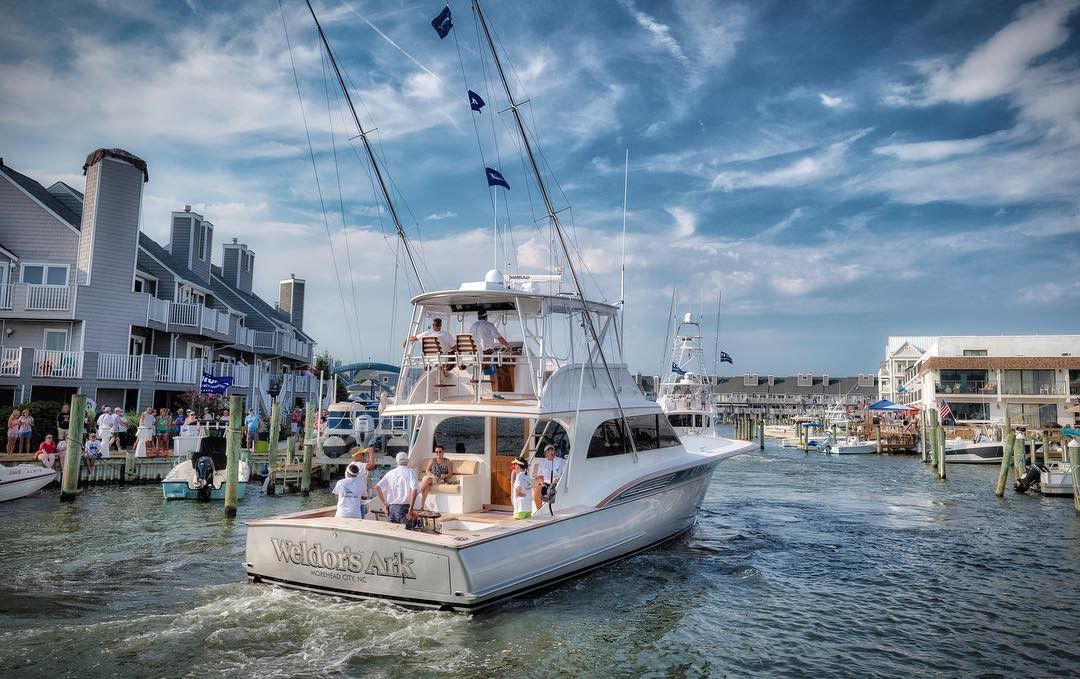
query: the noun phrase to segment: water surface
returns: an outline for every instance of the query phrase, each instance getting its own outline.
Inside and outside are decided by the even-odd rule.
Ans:
[[[1075,675],[1080,672],[1080,652],[1074,641],[1080,618],[1080,524],[1069,499],[993,495],[996,467],[950,465],[947,483],[911,457],[861,456],[837,458],[771,447],[721,463],[711,485],[697,527],[689,537],[611,566],[534,597],[511,601],[480,615],[406,611],[381,602],[354,602],[245,583],[242,567],[246,519],[325,505],[332,499],[324,490],[310,496],[263,497],[254,484],[240,505],[240,521],[224,521],[220,504],[163,501],[158,486],[89,488],[72,504],[60,504],[56,490],[0,505],[0,672],[31,676],[288,676],[316,672],[323,676],[399,676],[403,674],[638,676],[958,676]]]

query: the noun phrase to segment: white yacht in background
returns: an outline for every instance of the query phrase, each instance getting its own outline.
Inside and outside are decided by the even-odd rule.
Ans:
[[[705,364],[701,341],[700,322],[690,313],[686,313],[677,327],[672,340],[671,356],[671,371],[660,383],[657,394],[657,402],[666,414],[673,429],[681,437],[704,437],[715,438],[719,436],[718,429],[719,423],[712,386]]]
[[[721,461],[749,449],[753,444],[713,437],[693,446],[682,443],[657,403],[644,398],[622,360],[618,306],[588,299],[583,292],[572,255],[480,7],[474,0],[473,7],[493,58],[551,226],[551,239],[574,284],[574,293],[537,291],[526,275],[506,276],[492,269],[481,282],[464,283],[456,290],[427,292],[415,264],[412,269],[423,292],[414,298],[408,336],[413,336],[438,316],[455,339],[453,354],[433,342],[406,343],[401,381],[381,415],[407,417],[411,423],[408,465],[423,470],[436,443],[444,447],[453,470],[447,483],[432,486],[419,531],[380,519],[380,501],[369,501],[366,519],[336,518],[334,506],[248,522],[245,567],[250,580],[347,597],[387,599],[404,605],[471,611],[554,583],[672,539],[692,527],[714,470]],[[535,455],[551,443],[564,465],[551,493],[529,518],[514,519],[510,481],[514,458],[526,456],[535,477]],[[471,329],[483,316],[509,344],[509,351],[486,345]],[[315,20],[331,66],[344,87],[333,51]],[[375,176],[379,177],[378,159],[368,150]],[[392,196],[384,187],[384,199],[393,213]],[[408,240],[394,218],[403,242]]]
[[[958,439],[947,440],[945,444],[945,463],[986,464],[1001,463],[1003,456],[1003,446],[1001,441],[994,441],[984,433],[980,432],[976,436],[974,440]]]
[[[1042,495],[1051,496],[1071,497],[1074,493],[1073,482],[1073,468],[1071,463],[1067,461],[1050,461],[1046,468],[1040,471],[1040,491]]]
[[[877,446],[875,441],[871,441],[861,440],[853,436],[835,440],[829,435],[826,443],[819,445],[819,450],[827,454],[841,455],[864,454],[871,454],[876,452]]]

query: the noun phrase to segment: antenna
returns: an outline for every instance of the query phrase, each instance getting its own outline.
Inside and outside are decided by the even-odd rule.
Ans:
[[[402,226],[391,196],[365,130],[362,126],[333,52],[311,4],[310,0],[305,1],[314,21],[321,40],[325,48],[339,85],[349,106],[351,114],[376,177],[388,209],[395,226],[396,231],[404,246],[405,251],[421,292],[427,292],[413,254],[407,235]]]
[[[620,311],[620,331],[619,335],[620,347],[622,351],[623,336],[625,332],[625,265],[626,243],[627,210],[628,200],[628,166],[629,150],[627,147],[626,151],[624,165],[624,196],[622,230],[621,260],[620,279],[620,299],[619,303]]]
[[[560,224],[530,142],[517,103],[509,86],[483,11],[478,0],[472,0],[473,7],[478,17],[509,103],[524,149],[528,156],[549,220],[565,256],[567,268],[570,272],[578,296],[582,305],[584,321],[590,336],[594,342],[606,376],[610,385],[625,431],[625,436],[637,462],[637,452],[630,427],[621,403],[614,378],[611,373],[593,317],[574,265],[564,232]]]

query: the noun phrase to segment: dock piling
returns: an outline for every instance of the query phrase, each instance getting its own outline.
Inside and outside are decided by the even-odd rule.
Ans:
[[[67,448],[62,470],[61,501],[73,501],[77,495],[84,436],[86,431],[84,427],[87,396],[80,394],[74,394],[71,399],[70,416],[70,427],[68,431]]]
[[[877,454],[881,454],[882,450],[881,433],[881,427],[880,423],[875,425],[875,432],[876,450]]]
[[[280,432],[281,414],[281,404],[275,400],[272,404],[268,437],[268,455],[267,462],[268,470],[272,470],[276,464]]]
[[[938,455],[937,458],[937,465],[938,475],[940,480],[946,480],[945,429],[939,425],[936,429]]]
[[[230,396],[229,421],[226,440],[227,468],[224,509],[225,517],[230,518],[235,517],[237,513],[237,506],[239,477],[240,443],[240,432],[242,424],[242,402],[240,396]]]
[[[1067,448],[1068,454],[1068,458],[1071,464],[1072,472],[1074,507],[1077,514],[1080,514],[1080,443],[1074,437],[1068,444]]]
[[[314,405],[309,401],[306,405],[305,436],[303,448],[303,464],[301,482],[301,496],[308,496],[310,492],[313,452],[313,444],[308,442],[314,439],[315,425],[315,416]]]
[[[1004,496],[1004,491],[1006,485],[1015,443],[1019,440],[1022,446],[1022,436],[1017,436],[1014,432],[1010,431],[1003,446],[1003,455],[995,490],[995,495],[1000,498]]]
[[[764,450],[765,446],[765,423],[764,419],[760,419],[758,423],[759,450]]]

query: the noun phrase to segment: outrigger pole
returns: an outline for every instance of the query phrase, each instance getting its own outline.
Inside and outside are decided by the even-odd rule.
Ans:
[[[626,437],[637,461],[637,451],[629,425],[618,394],[618,390],[611,372],[585,295],[575,268],[565,235],[560,225],[540,169],[534,154],[515,99],[509,86],[483,11],[478,0],[472,0],[473,9],[477,14],[510,105],[511,110],[525,150],[527,154],[551,224],[557,236],[578,295],[583,307],[583,313],[589,333],[596,345],[597,352],[601,360],[623,423]]]
[[[350,111],[369,159],[397,233],[404,247],[405,252],[421,292],[427,292],[415,260],[408,237],[401,223],[393,201],[368,138],[367,133],[361,124],[333,52],[311,4],[310,0],[305,0],[336,76],[339,85],[349,106]]]

